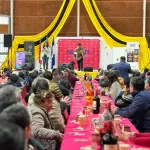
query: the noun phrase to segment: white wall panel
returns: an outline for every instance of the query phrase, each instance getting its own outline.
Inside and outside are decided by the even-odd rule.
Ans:
[[[5,25],[9,24],[9,16],[0,16],[0,24],[7,24]]]

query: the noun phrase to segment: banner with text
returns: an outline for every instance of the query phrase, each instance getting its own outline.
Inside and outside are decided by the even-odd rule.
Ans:
[[[58,42],[58,64],[65,63],[69,63],[73,61],[76,63],[75,65],[75,69],[77,69],[77,62],[76,61],[73,54],[74,50],[78,47],[78,43],[81,43],[84,50],[85,50],[84,61],[83,66],[92,66],[95,70],[99,69],[99,62],[100,44],[100,40],[96,39],[60,39]]]

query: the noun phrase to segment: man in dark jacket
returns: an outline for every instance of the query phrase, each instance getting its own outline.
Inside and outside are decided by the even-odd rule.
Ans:
[[[131,74],[131,69],[130,64],[126,63],[125,60],[126,60],[124,56],[121,56],[120,61],[120,62],[115,64],[115,65],[112,69],[112,70],[116,70],[119,71],[119,75],[123,78],[124,78],[125,81],[126,77],[127,79],[130,72]]]
[[[122,109],[118,109],[115,113],[115,114],[119,114],[123,117],[128,118],[132,120],[134,120],[134,122],[133,122],[137,129],[141,132],[150,132],[150,93],[148,91],[144,90],[144,81],[139,77],[134,77],[131,79],[130,86],[130,91],[133,97],[133,102],[127,107]]]

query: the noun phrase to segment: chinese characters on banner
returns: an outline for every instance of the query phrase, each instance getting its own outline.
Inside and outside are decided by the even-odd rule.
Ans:
[[[65,63],[69,63],[73,61],[76,63],[75,65],[75,69],[77,69],[77,62],[76,61],[73,54],[74,51],[77,47],[79,42],[80,43],[81,43],[84,50],[85,50],[84,61],[84,65],[82,66],[92,66],[95,70],[99,69],[99,64],[100,44],[100,40],[94,39],[62,39],[58,41],[58,64]]]

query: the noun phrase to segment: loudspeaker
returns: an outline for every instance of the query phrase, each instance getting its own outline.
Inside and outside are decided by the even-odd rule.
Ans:
[[[148,48],[150,48],[150,35],[148,35]]]
[[[24,44],[25,58],[25,63],[27,64],[31,64],[33,69],[34,69],[35,65],[34,56],[34,42],[32,41],[25,41]]]
[[[4,34],[4,47],[12,47],[12,35],[10,34]]]
[[[107,66],[107,70],[113,69],[112,68],[116,65],[114,64],[110,64],[108,65]]]
[[[89,66],[85,66],[87,67],[84,67],[84,72],[93,72],[93,67]]]

